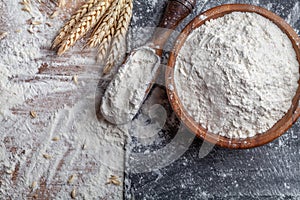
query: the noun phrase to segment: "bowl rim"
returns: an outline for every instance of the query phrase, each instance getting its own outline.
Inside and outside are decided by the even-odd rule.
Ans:
[[[167,65],[165,74],[166,88],[169,101],[176,115],[187,128],[198,137],[208,142],[224,148],[237,149],[248,149],[264,145],[276,139],[285,133],[297,120],[300,116],[300,108],[298,104],[300,97],[300,80],[299,78],[297,91],[293,99],[292,104],[289,110],[272,128],[265,132],[252,137],[244,138],[230,138],[207,132],[199,123],[195,122],[193,118],[187,113],[181,103],[181,101],[177,94],[176,85],[174,81],[174,70],[177,56],[182,46],[191,32],[202,25],[209,20],[218,18],[233,12],[254,12],[270,20],[274,23],[288,36],[291,41],[296,54],[299,65],[299,75],[300,73],[300,39],[298,35],[294,30],[284,19],[272,12],[264,8],[258,6],[247,4],[226,4],[214,7],[198,15],[188,23],[177,38],[175,45],[170,53],[169,59]],[[167,86],[172,86],[171,89]]]

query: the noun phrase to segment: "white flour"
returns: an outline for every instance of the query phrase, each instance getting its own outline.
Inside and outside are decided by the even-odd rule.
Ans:
[[[143,47],[136,50],[136,51],[120,69],[111,82],[108,86],[102,101],[101,110],[104,117],[109,121],[115,124],[124,124],[132,120],[137,113],[141,106],[145,97],[145,93],[154,79],[157,73],[157,70],[160,64],[160,58],[156,55],[154,49]]]
[[[175,74],[176,88],[180,99],[187,112],[198,122],[210,132],[231,138],[247,138],[266,131],[282,118],[289,109],[298,85],[299,73],[299,65],[297,61],[295,52],[289,39],[275,24],[258,14],[235,12],[214,20],[209,21],[204,25],[197,29],[190,35],[179,53],[176,65]]]

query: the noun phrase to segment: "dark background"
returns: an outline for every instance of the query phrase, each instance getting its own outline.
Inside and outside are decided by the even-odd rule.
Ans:
[[[178,130],[179,121],[174,114],[168,102],[161,77],[143,106],[148,107],[155,104],[161,104],[167,112],[167,121],[155,140],[150,144],[145,144],[135,137],[136,132],[141,131],[136,128],[135,123],[141,123],[148,127],[156,124],[157,120],[141,111],[133,123],[131,132],[132,140],[128,141],[125,185],[125,199],[173,199],[182,199],[186,200],[197,199],[300,199],[300,139],[299,135],[300,125],[300,120],[285,134],[280,138],[265,146],[247,150],[232,150],[214,147],[210,153],[203,158],[198,154],[203,142],[195,137],[190,133],[185,133],[188,137],[193,139],[191,144],[185,153],[169,165],[151,172],[134,173],[131,168],[130,160],[135,153],[146,153],[153,152],[166,146],[173,140]],[[166,4],[167,0],[135,0],[134,5],[134,14],[129,35],[129,49],[134,48],[144,43],[151,35],[152,29],[158,22]],[[237,1],[215,0],[207,1],[199,0],[194,13],[176,30],[180,31],[187,22],[203,11],[215,6],[227,3],[248,3],[264,7],[279,15],[292,25],[299,35],[300,23],[300,2],[295,0],[280,1],[276,0]],[[163,63],[167,61],[169,46],[165,53]],[[171,40],[176,37],[176,32]]]

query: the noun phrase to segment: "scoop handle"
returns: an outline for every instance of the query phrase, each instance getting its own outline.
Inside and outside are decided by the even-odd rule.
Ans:
[[[180,24],[182,20],[188,16],[192,11],[194,8],[196,4],[196,0],[169,0],[165,11],[163,16],[150,41],[154,46],[153,48],[157,49],[157,54],[160,55],[162,54],[162,50],[169,37],[175,28]]]

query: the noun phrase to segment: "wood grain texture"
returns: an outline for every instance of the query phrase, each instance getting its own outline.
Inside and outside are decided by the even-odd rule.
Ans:
[[[71,191],[76,187],[77,199],[91,198],[100,199],[122,199],[123,194],[122,186],[105,185],[110,175],[116,175],[123,179],[123,129],[114,127],[106,123],[102,117],[97,115],[102,91],[106,87],[107,79],[102,78],[101,67],[95,60],[96,50],[82,50],[82,44],[78,44],[68,53],[60,57],[56,56],[54,51],[50,50],[51,43],[59,29],[47,26],[49,31],[35,33],[27,41],[39,43],[39,37],[48,39],[48,45],[42,44],[39,51],[40,55],[34,57],[36,63],[41,63],[37,70],[29,70],[23,73],[9,76],[9,83],[22,88],[19,95],[24,95],[24,102],[11,107],[9,111],[13,117],[9,117],[0,122],[0,155],[5,158],[5,163],[0,158],[0,199],[71,199]],[[49,20],[49,16],[58,8],[50,1],[46,0],[39,4],[34,1],[32,6],[37,6],[38,13],[55,26],[55,23],[63,24],[74,11],[86,1],[83,0],[75,1],[67,0],[66,8],[61,10],[57,18]],[[0,25],[12,34],[16,34],[14,25],[5,20],[6,12],[2,12],[0,18]],[[111,155],[111,160],[104,160],[103,156],[114,152],[107,152],[108,146],[115,147],[118,155]],[[68,177],[75,174],[76,178],[72,184],[68,184]],[[6,1],[0,1],[0,10],[6,8]],[[26,61],[21,61],[21,67],[30,69]],[[32,110],[38,115],[34,118],[29,115]],[[29,91],[37,94],[27,99]],[[119,163],[119,168],[111,167],[112,163]],[[83,124],[91,124],[88,128],[81,129]],[[87,140],[94,141],[94,145],[88,146]],[[60,136],[60,140],[52,141],[55,136]],[[78,83],[74,82],[74,75],[78,76]],[[36,182],[36,188],[31,188],[32,182]],[[42,156],[47,153],[51,157],[48,159]],[[21,26],[28,26],[27,22]],[[24,14],[16,12],[15,15]],[[29,14],[27,18],[33,18]],[[30,86],[28,90],[24,89]],[[68,135],[72,135],[70,139]]]

